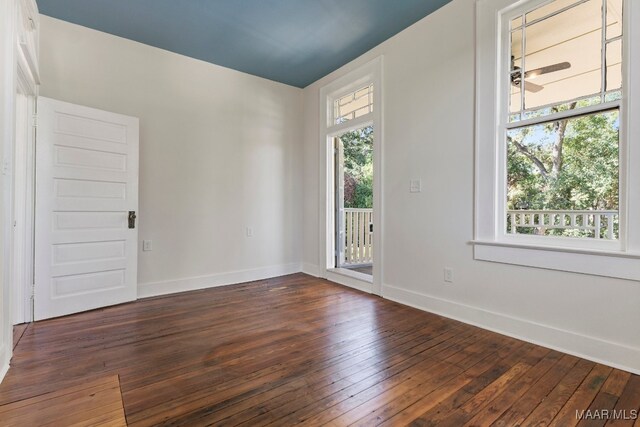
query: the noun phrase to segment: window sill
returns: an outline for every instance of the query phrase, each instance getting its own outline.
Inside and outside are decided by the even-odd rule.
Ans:
[[[640,254],[627,252],[572,248],[491,241],[481,241],[475,240],[470,242],[474,247],[474,259],[516,265],[555,270],[630,280],[640,281]]]

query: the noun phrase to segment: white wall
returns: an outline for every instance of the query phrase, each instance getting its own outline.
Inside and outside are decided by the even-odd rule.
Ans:
[[[305,271],[318,272],[318,191],[325,191],[318,179],[318,119],[319,91],[321,87],[379,55],[384,55],[383,85],[384,161],[383,179],[384,229],[383,296],[448,316],[613,365],[640,372],[640,283],[606,278],[477,261],[473,261],[473,249],[469,242],[473,237],[474,139],[474,0],[454,0],[443,8],[304,90],[304,263]],[[446,266],[454,269],[454,284],[444,284],[442,269]],[[422,193],[409,193],[409,180],[422,178]]]
[[[299,271],[302,255],[301,226],[302,168],[302,90],[179,55],[44,16],[41,25],[41,95],[140,118],[139,251],[138,283],[141,296],[254,279]],[[153,252],[141,252],[142,239],[153,239]],[[252,227],[254,236],[246,237],[245,227]]]

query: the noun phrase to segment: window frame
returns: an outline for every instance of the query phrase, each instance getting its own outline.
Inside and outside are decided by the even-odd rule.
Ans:
[[[498,240],[515,243],[516,242],[545,245],[552,244],[557,246],[611,250],[620,250],[624,244],[625,219],[624,214],[624,191],[622,179],[619,183],[619,198],[618,215],[621,233],[618,240],[610,240],[583,238],[575,238],[556,236],[541,236],[518,234],[511,234],[507,232],[507,188],[506,184],[507,176],[507,158],[506,141],[508,130],[548,123],[557,120],[574,118],[617,109],[622,120],[627,120],[623,113],[624,107],[621,100],[604,102],[575,110],[568,110],[532,118],[515,121],[507,120],[511,114],[509,103],[511,84],[510,75],[503,73],[510,69],[511,34],[510,22],[519,15],[524,15],[531,10],[552,2],[553,0],[528,1],[503,11],[500,21],[498,32],[501,39],[498,55],[499,61],[500,90],[497,101],[498,115],[498,128],[499,136],[495,144],[499,144],[497,166],[497,212],[503,212],[505,215],[496,215]],[[622,157],[623,143],[621,135],[618,142],[620,157]],[[603,102],[606,91],[602,86],[599,94]],[[561,101],[552,105],[560,105],[573,101],[573,99]],[[587,94],[578,98],[594,96],[596,94]],[[627,88],[623,84],[622,93]],[[581,4],[576,0],[575,7]],[[527,25],[523,18],[522,26]],[[534,109],[538,110],[545,107],[541,106]],[[544,17],[538,19],[548,19]],[[521,105],[521,109],[526,106]]]
[[[330,127],[340,124],[358,119],[361,117],[367,116],[368,117],[372,115],[374,103],[373,101],[374,97],[374,86],[373,82],[370,82],[361,87],[357,87],[342,95],[337,95],[333,94],[331,98],[331,102],[333,106]],[[352,96],[353,98],[352,102],[356,101],[355,94],[363,89],[367,89],[367,99],[370,100],[366,105],[350,112],[349,114],[353,114],[354,118],[347,119],[342,121],[338,121],[339,117],[344,119],[345,115],[338,115],[340,100],[348,96]],[[354,115],[357,111],[366,107],[369,111],[359,116]]]
[[[623,36],[622,99],[582,108],[576,112],[561,112],[534,119],[508,122],[509,111],[510,69],[510,20],[524,11],[534,9],[553,0],[476,0],[476,97],[475,180],[474,255],[475,259],[636,280],[640,279],[640,172],[627,166],[640,164],[640,125],[628,119],[640,114],[640,86],[629,77],[640,70],[640,33],[629,24],[635,19],[640,20],[640,4],[633,8],[632,1],[623,0]],[[617,241],[598,239],[524,235],[508,233],[506,227],[506,129],[613,109],[619,110],[621,124],[619,141],[620,163],[619,177],[620,181],[619,212],[620,235]],[[612,256],[616,258],[615,269],[610,268]],[[596,258],[586,267],[587,256]]]

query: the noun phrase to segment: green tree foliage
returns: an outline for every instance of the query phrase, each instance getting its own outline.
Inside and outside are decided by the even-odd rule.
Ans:
[[[373,127],[369,126],[367,127],[346,133],[340,136],[343,145],[344,155],[344,177],[345,181],[344,198],[344,206],[347,208],[373,208]]]
[[[619,180],[619,156],[618,141],[619,123],[617,111],[607,112],[522,128],[509,132],[507,148],[507,182],[508,188],[507,209],[554,210],[618,210]],[[574,231],[556,230],[546,230],[544,234],[580,235]],[[522,229],[522,232],[536,233],[535,229]],[[576,108],[575,102],[569,108]]]

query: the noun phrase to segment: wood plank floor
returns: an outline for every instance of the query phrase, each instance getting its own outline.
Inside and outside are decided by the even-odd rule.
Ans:
[[[13,328],[13,348],[15,349],[19,342],[29,325],[28,323],[24,323],[16,325]]]
[[[27,328],[17,346],[10,371],[0,387],[0,408],[49,392],[82,385],[109,376],[118,375],[128,425],[206,425],[285,426],[294,424],[339,426],[354,425],[476,426],[583,425],[640,426],[637,420],[578,420],[576,410],[606,411],[631,418],[640,407],[640,377],[585,360],[457,322],[302,274],[150,299],[33,324]]]
[[[94,425],[118,427],[127,426],[121,396],[119,381],[116,374],[96,380],[89,381],[77,386],[70,387],[0,406],[0,421],[2,426],[7,427],[39,426],[43,425],[56,426],[67,426],[71,425],[84,426]]]

